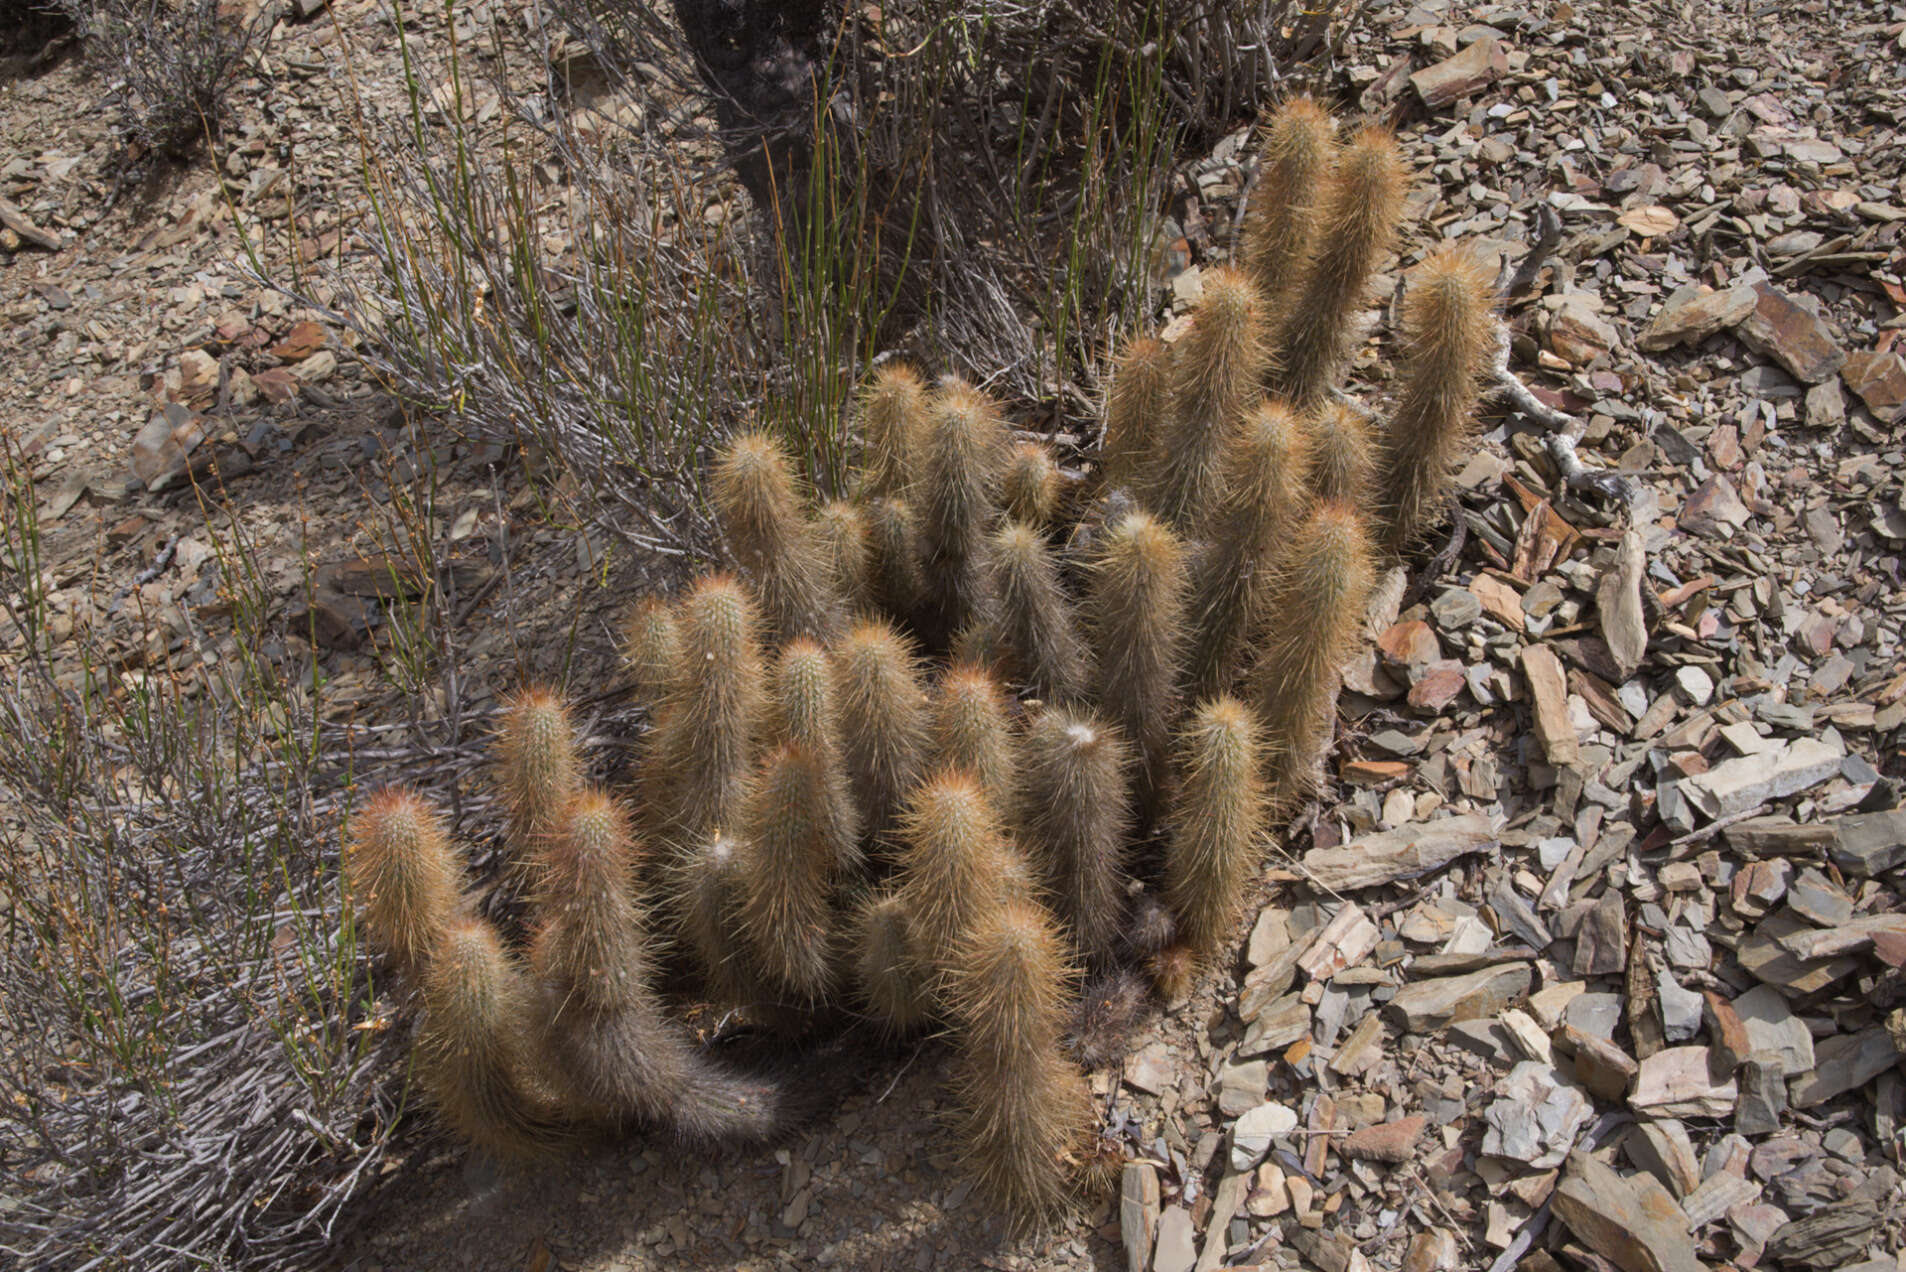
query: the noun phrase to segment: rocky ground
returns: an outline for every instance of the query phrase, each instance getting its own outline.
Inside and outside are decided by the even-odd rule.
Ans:
[[[1495,428],[1465,473],[1461,543],[1385,591],[1368,653],[1348,670],[1329,798],[1280,835],[1236,959],[1143,1023],[1124,1064],[1092,1075],[1107,1133],[1129,1156],[1121,1187],[1059,1233],[1010,1243],[975,1199],[932,1125],[942,1101],[936,1043],[844,1058],[838,1107],[774,1153],[695,1159],[640,1141],[534,1172],[501,1174],[430,1141],[387,1177],[341,1250],[361,1267],[837,1267],[1479,1269],[1902,1268],[1906,921],[1906,769],[1901,411],[1906,397],[1906,6],[1879,4],[1564,3],[1518,7],[1429,3],[1376,7],[1335,86],[1345,106],[1396,116],[1419,177],[1409,246],[1466,236],[1525,264],[1550,212],[1558,229],[1508,317],[1516,374],[1579,429],[1582,460],[1627,478],[1625,490],[1572,486],[1526,415]],[[450,438],[418,454],[338,334],[245,274],[233,206],[271,269],[315,268],[359,225],[339,42],[371,96],[394,91],[388,20],[375,0],[338,0],[316,20],[283,26],[246,84],[220,176],[207,164],[118,195],[100,86],[70,57],[3,82],[0,426],[30,461],[63,621],[127,633],[126,666],[221,657],[208,560],[235,533],[257,544],[280,604],[314,608],[316,645],[277,651],[320,667],[333,719],[403,717],[373,624],[394,596],[383,510],[431,466],[441,553],[461,570],[449,630],[465,654],[464,708],[561,658],[606,663],[609,647],[588,535],[539,516],[503,453]],[[1249,172],[1236,136],[1196,164],[1175,207],[1160,294],[1183,306],[1203,266],[1223,258]],[[477,27],[521,15],[489,4],[459,18]],[[1373,344],[1358,373],[1380,389],[1385,365]],[[160,636],[135,636],[134,612],[163,615]]]

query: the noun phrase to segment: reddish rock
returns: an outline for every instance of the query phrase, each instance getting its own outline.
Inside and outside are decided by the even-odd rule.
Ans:
[[[1450,58],[1411,74],[1410,83],[1426,106],[1433,109],[1472,95],[1508,72],[1507,53],[1500,41],[1486,36]]]
[[[1792,375],[1808,385],[1823,382],[1838,372],[1847,358],[1825,320],[1767,282],[1755,285],[1756,305],[1754,312],[1742,321],[1738,329],[1743,339],[1751,346],[1773,358]]]
[[[1620,340],[1618,334],[1612,325],[1584,300],[1569,299],[1551,317],[1549,329],[1549,343],[1552,351],[1573,366],[1584,366],[1608,354]]]
[[[1393,625],[1378,638],[1377,646],[1382,655],[1393,665],[1404,667],[1417,667],[1424,666],[1441,658],[1440,644],[1432,628],[1423,620],[1411,620]]]
[[[1445,659],[1429,666],[1412,686],[1407,696],[1407,702],[1414,709],[1432,712],[1440,711],[1461,693],[1467,682],[1463,664]]]
[[[1701,484],[1688,496],[1679,518],[1679,525],[1683,530],[1706,537],[1723,537],[1722,526],[1737,528],[1746,522],[1750,514],[1728,477],[1717,474]]]
[[[1859,352],[1848,355],[1842,370],[1842,377],[1850,389],[1884,422],[1897,422],[1902,418],[1901,407],[1906,401],[1906,358],[1897,352]]]
[[[1389,1122],[1364,1126],[1346,1137],[1338,1148],[1346,1157],[1390,1163],[1401,1163],[1410,1159],[1415,1145],[1426,1123],[1422,1115],[1413,1115]]]
[[[1660,351],[1681,344],[1695,343],[1717,332],[1736,326],[1755,310],[1758,298],[1752,288],[1743,286],[1721,290],[1672,295],[1636,341],[1644,351]]]

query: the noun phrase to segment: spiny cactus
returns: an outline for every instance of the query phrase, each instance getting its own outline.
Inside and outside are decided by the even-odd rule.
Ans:
[[[849,937],[854,979],[875,1020],[891,1036],[905,1035],[924,1027],[931,1015],[930,971],[902,899],[890,892],[865,897],[855,913]]]
[[[1286,546],[1287,536],[1306,507],[1311,458],[1309,437],[1289,408],[1269,402],[1257,404],[1226,451],[1224,500],[1211,522],[1209,543],[1194,565],[1188,614],[1190,630],[1184,680],[1193,701],[1229,689],[1248,637],[1263,620],[1276,557]]]
[[[1246,887],[1257,864],[1265,814],[1258,724],[1249,709],[1232,697],[1224,696],[1199,705],[1180,739],[1182,783],[1174,807],[1165,874],[1165,895],[1185,944],[1198,956],[1215,955],[1243,909]]]
[[[1015,445],[1009,454],[1002,481],[1002,504],[1007,517],[1034,527],[1044,527],[1054,520],[1058,511],[1062,489],[1062,479],[1057,465],[1049,451],[1041,444],[1026,442]]]
[[[1451,468],[1473,442],[1474,412],[1480,378],[1494,334],[1492,273],[1475,254],[1453,246],[1440,249],[1416,268],[1405,293],[1403,320],[1407,365],[1402,396],[1383,433],[1378,498],[1383,517],[1381,539],[1391,551],[1402,551],[1430,525],[1447,497]]]
[[[528,884],[542,846],[554,834],[583,781],[583,768],[575,746],[574,726],[560,697],[546,688],[531,685],[518,691],[505,704],[498,739],[501,784],[510,816],[508,843],[512,878],[520,888]]]
[[[930,751],[935,767],[963,769],[972,774],[994,808],[1006,808],[1013,787],[1015,760],[1008,695],[995,677],[981,667],[957,662],[942,676],[933,698]]]
[[[1100,557],[1094,562],[1090,606],[1098,652],[1098,699],[1137,750],[1140,762],[1135,775],[1138,806],[1149,811],[1158,795],[1169,786],[1170,734],[1178,706],[1177,678],[1184,644],[1187,577],[1182,545],[1170,529],[1144,512],[1131,512],[1106,529]]]
[[[756,979],[746,955],[747,945],[741,917],[743,897],[741,841],[731,832],[710,829],[681,848],[667,874],[668,912],[675,916],[679,935],[704,978],[704,992],[711,1001],[721,1006],[746,1005],[756,999]]]
[[[1071,1192],[1068,1164],[1081,1148],[1091,1112],[1083,1076],[1060,1053],[1060,1039],[1071,1004],[1073,975],[1060,936],[1041,907],[1026,900],[1010,899],[984,912],[953,948],[947,961],[947,1002],[959,1027],[953,1084],[964,1157],[983,1193],[1023,1230],[1054,1219],[1066,1209]]]
[[[1254,696],[1266,739],[1269,794],[1274,810],[1285,812],[1309,789],[1319,757],[1330,741],[1340,674],[1356,648],[1375,575],[1372,549],[1360,515],[1346,504],[1323,504],[1297,529],[1270,608],[1274,616],[1254,679]]]
[[[662,597],[650,596],[638,601],[623,622],[621,648],[623,665],[631,680],[633,703],[651,712],[675,689],[681,669],[681,639],[673,607]]]
[[[755,607],[746,590],[733,577],[718,575],[701,579],[680,604],[681,663],[674,690],[663,703],[649,739],[641,780],[649,833],[662,842],[679,843],[737,822],[763,713],[763,672]]]
[[[1114,367],[1106,397],[1101,457],[1107,489],[1134,489],[1150,479],[1147,470],[1153,462],[1157,438],[1168,407],[1171,381],[1171,349],[1156,337],[1139,337],[1129,342],[1121,352]]]
[[[1123,851],[1130,826],[1129,795],[1125,773],[1129,752],[1116,727],[1083,714],[1050,707],[1033,718],[1023,739],[1015,814],[1031,864],[1045,885],[1080,954],[1090,963],[1104,964],[1115,952],[1124,911],[1127,874]]]
[[[1370,277],[1390,247],[1405,194],[1406,169],[1389,130],[1370,125],[1358,131],[1344,147],[1325,192],[1314,253],[1284,315],[1277,342],[1277,360],[1270,387],[1302,412],[1315,408],[1331,390],[1361,335],[1354,319],[1364,303]]]
[[[872,601],[879,609],[904,621],[911,621],[924,603],[925,590],[920,561],[921,548],[916,516],[911,505],[902,499],[888,497],[872,500],[866,509],[870,553],[869,590]]]
[[[995,617],[991,642],[1009,661],[1015,672],[1040,696],[1050,701],[1076,701],[1085,691],[1089,673],[1087,650],[1073,622],[1072,608],[1064,592],[1055,555],[1040,532],[1018,521],[1005,521],[989,540],[994,576]]]
[[[1360,411],[1346,403],[1328,400],[1304,420],[1304,427],[1311,437],[1311,486],[1319,501],[1343,501],[1357,507],[1369,507],[1374,479],[1376,452],[1370,425]]]
[[[1259,382],[1270,366],[1264,307],[1255,285],[1240,269],[1219,266],[1203,274],[1203,295],[1193,315],[1192,327],[1178,344],[1172,360],[1168,410],[1159,439],[1150,500],[1157,514],[1183,534],[1200,529],[1220,487],[1222,459],[1227,441],[1260,393]]]
[[[863,820],[863,833],[878,838],[886,833],[919,768],[926,739],[927,701],[911,645],[890,625],[879,620],[856,623],[840,644],[835,660],[835,700],[846,771]]]
[[[670,1128],[685,1140],[704,1141],[764,1138],[782,1125],[779,1092],[770,1085],[731,1074],[703,1059],[682,1027],[667,1017],[650,984],[646,925],[628,891],[636,854],[625,815],[604,791],[587,789],[572,803],[563,829],[545,855],[545,873],[539,887],[541,922],[532,944],[532,965],[543,989],[547,1012],[544,1028],[550,1055],[568,1088],[568,1112],[579,1120],[616,1122],[631,1119]]]
[[[1268,305],[1279,309],[1314,249],[1322,192],[1334,161],[1334,121],[1311,97],[1296,97],[1267,113],[1259,125],[1260,177],[1245,214],[1239,245],[1242,263]]]
[[[927,425],[930,406],[928,393],[918,374],[904,363],[890,362],[876,369],[857,402],[857,429],[863,439],[862,470],[859,494],[868,500],[902,494],[915,478],[915,464]]]
[[[918,622],[924,637],[934,648],[943,648],[957,631],[990,613],[990,577],[985,558],[986,536],[997,511],[996,485],[1007,451],[1007,429],[994,401],[961,380],[949,379],[935,394],[919,459],[920,473],[910,493],[916,508],[925,592]]]
[[[1386,133],[1367,129],[1340,149],[1321,110],[1300,100],[1269,117],[1265,169],[1231,268],[1213,267],[1183,340],[1129,343],[1109,381],[1101,451],[1062,471],[1045,447],[1013,441],[999,405],[959,379],[928,392],[914,372],[892,364],[874,375],[854,406],[865,471],[811,516],[795,466],[769,437],[741,437],[716,459],[710,488],[743,577],[704,578],[674,604],[646,601],[626,623],[624,659],[651,726],[638,764],[642,852],[612,798],[587,788],[562,704],[526,691],[505,726],[514,838],[541,866],[525,914],[532,979],[465,900],[455,857],[426,808],[380,795],[360,814],[347,864],[371,934],[421,990],[420,1069],[453,1126],[499,1152],[535,1152],[594,1128],[646,1121],[693,1140],[773,1135],[789,1117],[781,1091],[710,1064],[649,982],[659,936],[703,973],[698,1000],[748,1029],[809,1030],[865,1018],[894,1033],[946,1025],[963,1147],[988,1195],[1022,1224],[1054,1215],[1108,1157],[1080,1138],[1090,1115],[1080,1074],[1058,1048],[1099,1063],[1121,1054],[1145,984],[1176,1004],[1234,929],[1268,819],[1293,812],[1330,740],[1339,670],[1356,647],[1375,571],[1366,519],[1390,550],[1403,549],[1438,510],[1454,451],[1467,442],[1478,368],[1494,332],[1484,271],[1465,257],[1432,255],[1405,296],[1409,366],[1373,470],[1364,422],[1336,387],[1401,204],[1403,168]],[[1250,656],[1243,702],[1227,697]],[[1082,1000],[1073,962],[1093,972]]]
[[[874,604],[872,585],[874,556],[867,515],[857,503],[833,499],[821,507],[815,519],[815,533],[821,546],[833,590],[840,597],[850,613],[865,611]]]
[[[758,963],[772,987],[802,1006],[827,998],[831,978],[832,896],[837,881],[858,867],[858,849],[830,794],[827,769],[816,747],[787,742],[765,756],[752,790],[740,865],[742,896],[740,920]]]
[[[849,786],[841,743],[832,657],[817,643],[803,639],[786,646],[775,666],[769,735],[774,741],[796,743],[811,750],[821,768],[827,821],[841,837],[840,855],[844,867],[859,841],[860,815]]]
[[[843,603],[833,584],[833,571],[819,534],[807,519],[791,466],[779,442],[767,433],[752,433],[735,438],[721,452],[714,467],[711,493],[728,547],[754,584],[770,632],[777,641],[804,635],[827,640],[838,633],[843,617]]]
[[[495,1156],[510,1158],[545,1156],[561,1146],[571,1134],[558,1113],[555,1097],[539,1080],[535,1035],[525,1027],[534,1017],[531,983],[485,919],[466,915],[450,923],[429,955],[424,974],[422,1020],[417,1043],[417,1068],[427,1094],[445,1122],[460,1136]]]
[[[1164,948],[1150,958],[1148,965],[1152,976],[1154,988],[1160,1000],[1169,1006],[1176,1006],[1188,998],[1195,981],[1197,958],[1188,945],[1177,944]]]
[[[913,925],[915,935],[936,973],[944,972],[947,952],[972,928],[977,918],[1005,901],[1013,892],[1012,880],[1025,876],[1002,832],[998,812],[991,805],[973,775],[961,769],[943,769],[932,774],[913,789],[900,824],[899,884],[896,895]]]

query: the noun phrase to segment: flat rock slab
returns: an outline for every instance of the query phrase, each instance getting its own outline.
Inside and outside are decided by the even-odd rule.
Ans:
[[[1508,72],[1507,53],[1499,39],[1484,37],[1450,58],[1416,72],[1409,77],[1411,85],[1426,106],[1433,109],[1472,95]]]
[[[1700,291],[1685,289],[1672,295],[1638,338],[1637,344],[1644,351],[1657,352],[1682,344],[1695,343],[1717,332],[1735,327],[1755,311],[1759,298],[1752,287],[1740,286],[1718,291]]]
[[[1665,1188],[1650,1176],[1625,1177],[1579,1150],[1570,1154],[1568,1171],[1551,1198],[1555,1215],[1588,1247],[1626,1272],[1701,1272],[1703,1265],[1694,1252],[1686,1215]]]
[[[1906,403],[1906,356],[1890,351],[1885,353],[1861,352],[1849,354],[1841,372],[1845,384],[1866,403],[1882,423],[1897,423],[1902,417],[1902,405]]]
[[[1844,757],[1840,749],[1812,738],[1798,738],[1780,750],[1737,757],[1715,765],[1706,772],[1682,779],[1678,786],[1694,808],[1711,819],[1746,811],[1768,801],[1799,793],[1838,774]]]
[[[1717,1084],[1711,1073],[1709,1048],[1703,1045],[1665,1048],[1640,1061],[1639,1069],[1629,1103],[1636,1111],[1659,1117],[1730,1117],[1738,1101],[1738,1088],[1732,1076]]]
[[[1816,1064],[1813,1071],[1793,1081],[1790,1086],[1790,1099],[1795,1107],[1811,1107],[1867,1083],[1898,1062],[1901,1053],[1887,1028],[1876,1026],[1857,1034],[1836,1036],[1819,1043],[1816,1049]]]
[[[1457,1020],[1491,1017],[1527,996],[1533,978],[1530,963],[1516,962],[1490,967],[1465,975],[1416,982],[1401,988],[1385,1009],[1391,1019],[1407,1032],[1422,1033],[1438,1032]]]
[[[1546,646],[1532,645],[1522,649],[1521,663],[1531,693],[1535,732],[1549,763],[1556,767],[1567,767],[1580,759],[1580,743],[1568,713],[1566,676],[1560,658]]]
[[[1420,876],[1467,854],[1492,850],[1499,844],[1493,821],[1485,815],[1463,815],[1361,836],[1338,848],[1313,850],[1304,856],[1302,864],[1309,882],[1332,891],[1345,891]]]
[[[1846,358],[1826,321],[1785,293],[1767,283],[1755,284],[1756,309],[1739,324],[1739,334],[1751,346],[1771,357],[1796,378],[1809,385],[1825,381],[1840,370]]]
[[[1832,839],[1827,848],[1831,861],[1845,873],[1861,877],[1870,877],[1890,869],[1906,860],[1906,808],[1890,811],[1841,817],[1832,827]]]
[[[1133,1161],[1125,1165],[1121,1179],[1120,1228],[1127,1272],[1145,1272],[1149,1266],[1159,1218],[1160,1190],[1156,1167],[1149,1162]]]

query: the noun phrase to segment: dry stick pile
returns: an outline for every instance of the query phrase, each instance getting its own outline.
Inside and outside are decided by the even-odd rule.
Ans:
[[[718,458],[711,489],[737,573],[706,575],[674,602],[644,599],[627,620],[625,657],[638,699],[652,712],[633,812],[588,782],[562,702],[534,688],[516,698],[501,733],[501,783],[510,800],[510,882],[535,916],[521,949],[476,914],[458,857],[428,806],[400,790],[377,797],[357,816],[348,859],[354,891],[378,942],[417,994],[420,1071],[445,1122],[499,1155],[546,1154],[588,1129],[647,1123],[695,1140],[766,1138],[789,1120],[784,1092],[710,1061],[654,990],[656,948],[683,952],[707,1001],[777,1034],[806,1039],[867,1016],[895,1034],[943,1024],[953,1043],[956,1131],[976,1180],[1018,1224],[1060,1215],[1098,1160],[1080,1061],[1107,1056],[1103,1039],[1077,1038],[1082,999],[1099,1004],[1107,981],[1144,966],[1167,999],[1230,940],[1269,825],[1306,799],[1332,736],[1340,669],[1354,652],[1381,553],[1400,553],[1442,514],[1452,462],[1465,451],[1494,328],[1490,271],[1446,247],[1416,269],[1405,302],[1403,393],[1379,424],[1340,394],[1370,276],[1390,250],[1406,180],[1391,136],[1369,127],[1340,142],[1326,113],[1298,99],[1264,123],[1264,175],[1235,269],[1211,270],[1189,331],[1173,345],[1139,338],[1122,351],[1110,389],[1096,490],[1038,446],[1014,445],[997,403],[954,378],[931,388],[897,364],[878,371],[857,406],[865,460],[851,498],[811,510],[786,454],[765,434],[738,438]]]

